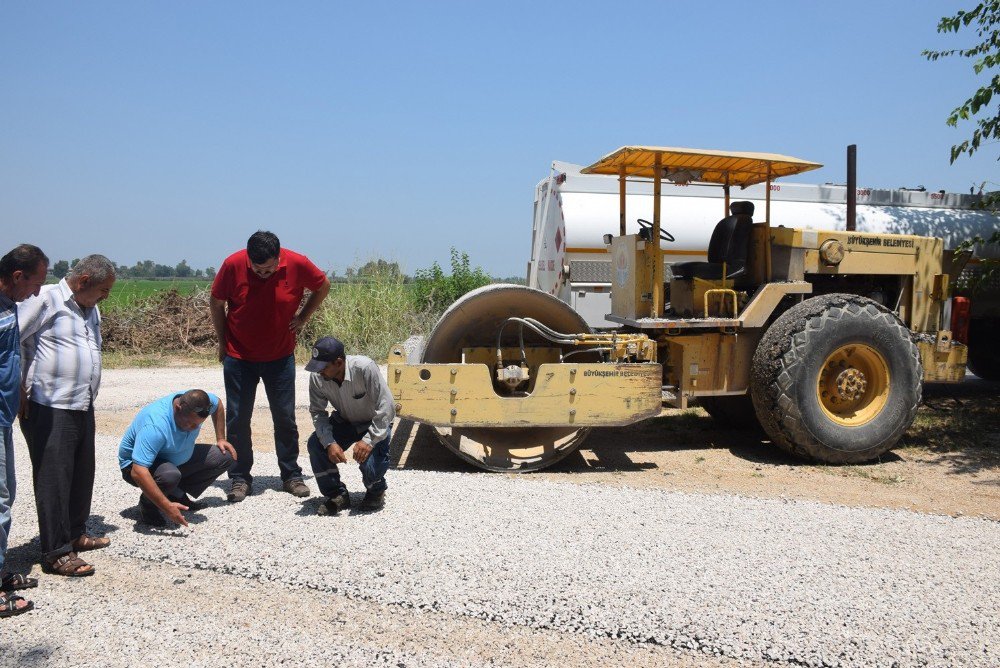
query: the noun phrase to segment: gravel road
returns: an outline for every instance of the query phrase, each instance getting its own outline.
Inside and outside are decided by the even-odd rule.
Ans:
[[[996,609],[1000,594],[1000,526],[993,521],[785,500],[558,482],[537,477],[393,470],[384,511],[327,518],[314,515],[318,498],[299,500],[281,492],[273,456],[261,455],[255,465],[255,495],[242,504],[227,505],[221,485],[207,491],[208,508],[188,515],[193,528],[156,531],[136,524],[138,492],[121,481],[116,469],[117,435],[100,434],[92,529],[112,536],[112,547],[92,555],[99,574],[76,581],[46,575],[33,595],[38,610],[0,624],[0,665],[131,665],[172,662],[193,665],[245,665],[284,660],[296,665],[541,665],[1000,666],[1000,638]],[[107,371],[98,410],[127,412],[171,390],[195,385],[220,392],[219,370],[156,370]],[[23,443],[17,440],[20,494],[15,510],[11,564],[25,570],[38,558],[29,465]],[[357,466],[347,466],[345,478],[357,502],[363,491]]]

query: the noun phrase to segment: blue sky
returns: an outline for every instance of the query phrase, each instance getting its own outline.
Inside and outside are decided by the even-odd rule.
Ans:
[[[945,126],[946,115],[980,85],[966,59],[925,62],[919,51],[971,43],[975,35],[941,36],[935,30],[939,17],[976,3],[886,2],[801,3],[381,2],[6,2],[0,3],[0,223],[7,246],[24,241],[37,243],[55,260],[100,252],[123,264],[146,258],[171,265],[184,258],[194,267],[216,266],[257,228],[272,229],[287,247],[308,254],[321,268],[342,268],[377,256],[400,262],[409,273],[436,260],[446,266],[451,245],[495,275],[523,275],[529,252],[533,189],[554,159],[587,164],[623,144],[650,144],[778,152],[821,162],[827,167],[799,178],[804,182],[844,181],[845,145],[859,144],[859,186],[917,186],[966,192],[974,182],[999,181],[995,147],[949,166],[949,148],[972,132]]]

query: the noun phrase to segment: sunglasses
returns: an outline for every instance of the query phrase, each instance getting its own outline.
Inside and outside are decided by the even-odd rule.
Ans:
[[[187,413],[193,413],[199,417],[207,417],[211,414],[212,408],[211,406],[207,406],[204,408],[187,408]]]

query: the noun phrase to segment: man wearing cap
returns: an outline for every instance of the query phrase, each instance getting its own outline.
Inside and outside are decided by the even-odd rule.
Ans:
[[[353,448],[353,459],[359,463],[366,492],[360,507],[366,510],[377,510],[383,506],[386,487],[385,474],[389,466],[389,447],[395,411],[392,396],[377,364],[368,357],[357,355],[346,356],[343,344],[332,336],[317,340],[312,352],[313,359],[304,368],[311,373],[309,381],[310,410],[315,430],[307,444],[310,460],[319,489],[327,498],[317,511],[322,515],[334,515],[350,507],[350,496],[340,477],[337,464],[347,462],[346,450]],[[332,413],[327,412],[328,405],[333,407]]]
[[[148,405],[139,412],[122,439],[119,450],[119,461],[123,480],[143,490],[139,502],[140,515],[143,522],[152,526],[165,526],[165,518],[177,524],[188,526],[181,510],[199,510],[202,506],[192,501],[188,495],[197,498],[221,475],[229,469],[237,457],[235,449],[225,438],[225,412],[216,396],[199,389],[193,389],[185,392],[168,395]],[[215,446],[195,443],[202,424],[211,414],[216,442]]]
[[[268,231],[258,231],[249,238],[246,248],[228,257],[217,272],[211,291],[210,309],[219,344],[219,358],[223,365],[228,417],[227,434],[240,456],[229,473],[231,484],[228,499],[232,502],[242,502],[252,489],[251,469],[254,460],[251,437],[251,420],[258,383],[263,382],[273,421],[275,449],[284,491],[299,497],[310,496],[298,463],[299,437],[295,417],[295,337],[329,293],[330,285],[326,275],[304,256],[281,247],[277,236]],[[312,292],[302,304],[305,289]]]

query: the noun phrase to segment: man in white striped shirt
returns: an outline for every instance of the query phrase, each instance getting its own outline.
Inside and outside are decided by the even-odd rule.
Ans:
[[[29,401],[21,403],[21,425],[28,447],[33,469],[33,478],[44,571],[71,577],[91,576],[95,569],[78,557],[77,552],[107,547],[111,539],[87,535],[85,526],[90,514],[95,470],[93,403],[98,393],[101,374],[101,352],[100,315],[97,304],[107,298],[115,281],[115,266],[103,255],[90,255],[79,261],[59,284],[45,286],[39,295],[20,303],[18,311],[22,348],[22,367]]]

